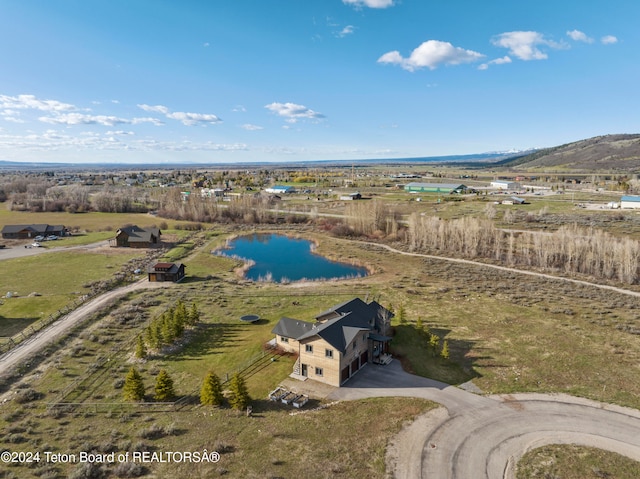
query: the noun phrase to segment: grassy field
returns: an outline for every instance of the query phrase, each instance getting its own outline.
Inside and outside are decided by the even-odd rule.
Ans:
[[[33,322],[46,317],[74,301],[87,292],[86,285],[94,281],[109,278],[116,272],[130,259],[144,256],[144,251],[112,249],[107,251],[94,252],[80,251],[47,253],[33,256],[2,261],[2,275],[0,275],[0,291],[12,293],[12,297],[0,299],[0,337],[10,337]]]
[[[544,479],[551,478],[574,479],[598,479],[602,478],[615,479],[637,479],[640,474],[640,464],[623,456],[598,449],[571,445],[549,445],[531,451],[523,456],[517,467],[516,479]]]
[[[320,236],[310,230],[297,232],[319,240],[319,253],[347,261],[365,262],[376,274],[351,281],[280,285],[248,282],[234,275],[238,262],[209,254],[225,240],[226,230],[207,231],[207,241],[186,259],[188,278],[174,287],[135,294],[73,336],[24,378],[21,388],[39,393],[39,399],[22,405],[12,401],[1,406],[0,426],[4,442],[14,450],[26,450],[29,444],[65,453],[91,448],[100,451],[148,448],[163,451],[189,446],[227,451],[218,465],[201,466],[158,465],[150,470],[160,477],[171,474],[205,477],[226,472],[232,477],[295,476],[312,472],[320,477],[384,477],[383,453],[388,435],[430,405],[410,400],[386,400],[345,403],[301,416],[289,416],[290,409],[274,407],[261,398],[291,372],[293,358],[281,357],[246,378],[251,396],[256,399],[253,419],[237,415],[227,409],[196,409],[163,413],[109,406],[121,403],[121,391],[117,386],[132,363],[135,337],[150,320],[181,298],[186,304],[197,303],[203,322],[177,346],[138,364],[150,398],[155,376],[161,368],[169,370],[179,395],[196,395],[205,372],[212,370],[221,376],[233,372],[262,350],[262,343],[272,337],[270,331],[281,316],[310,320],[321,310],[355,296],[406,310],[406,322],[395,320],[392,346],[409,370],[456,385],[470,379],[486,393],[535,392],[563,392],[633,407],[640,408],[640,346],[636,332],[640,329],[639,299],[591,287],[503,272],[484,267],[397,255],[362,243]],[[66,400],[102,404],[109,413],[83,408],[80,416],[47,414],[45,402],[57,400],[70,387]],[[452,359],[435,358],[416,328],[418,318],[435,334],[448,341]],[[240,315],[259,314],[262,319],[256,324],[240,323]],[[57,466],[50,477],[65,476],[73,467]],[[343,427],[333,440],[327,441],[328,429]],[[14,474],[23,478],[36,471],[19,469]]]

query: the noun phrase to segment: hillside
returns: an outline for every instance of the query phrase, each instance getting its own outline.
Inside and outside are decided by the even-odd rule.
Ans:
[[[614,170],[631,171],[640,169],[640,134],[615,134],[595,137],[551,148],[539,150],[531,154],[499,163],[504,166],[523,168],[563,169],[589,171],[602,170]]]

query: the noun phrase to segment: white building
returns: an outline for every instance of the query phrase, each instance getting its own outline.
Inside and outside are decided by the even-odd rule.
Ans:
[[[509,190],[518,189],[519,187],[518,183],[509,181],[507,180],[495,180],[491,182],[490,186],[493,188],[505,190]]]
[[[625,209],[640,209],[640,196],[626,195],[628,196],[622,196],[620,203],[620,208]]]

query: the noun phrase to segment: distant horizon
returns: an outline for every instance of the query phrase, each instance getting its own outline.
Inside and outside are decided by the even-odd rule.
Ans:
[[[388,158],[331,159],[303,160],[286,160],[227,162],[222,161],[214,162],[173,162],[169,161],[163,162],[138,162],[134,163],[124,162],[74,162],[52,161],[16,161],[0,159],[0,168],[5,165],[12,166],[29,165],[81,167],[83,166],[90,167],[94,166],[99,167],[111,166],[115,168],[122,166],[144,166],[148,165],[155,166],[204,166],[208,165],[217,166],[233,166],[286,165],[323,164],[354,164],[403,163],[439,163],[474,162],[480,163],[503,160],[512,157],[516,157],[522,154],[538,151],[538,148],[520,151],[504,152],[493,152],[459,155],[446,155]]]
[[[276,4],[246,0],[212,2],[88,1],[46,2],[23,0],[5,4],[0,22],[0,53],[4,61],[0,82],[0,158],[16,162],[154,164],[272,163],[434,157],[551,147],[609,133],[640,130],[640,96],[636,95],[640,66],[634,61],[640,42],[636,19],[640,16],[640,3],[612,0],[604,8],[584,2],[543,0],[524,6],[510,0],[431,2],[388,0],[281,0]]]

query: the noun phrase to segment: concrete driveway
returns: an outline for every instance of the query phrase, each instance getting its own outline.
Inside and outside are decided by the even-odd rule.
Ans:
[[[396,478],[480,479],[515,478],[515,466],[522,455],[529,450],[548,444],[578,444],[609,450],[640,461],[640,411],[564,395],[536,394],[522,394],[487,397],[474,394],[455,387],[404,372],[398,360],[386,366],[367,365],[343,387],[336,389],[326,397],[330,400],[351,400],[371,397],[392,396],[418,397],[434,401],[444,406],[422,416],[392,440],[386,461]]]

